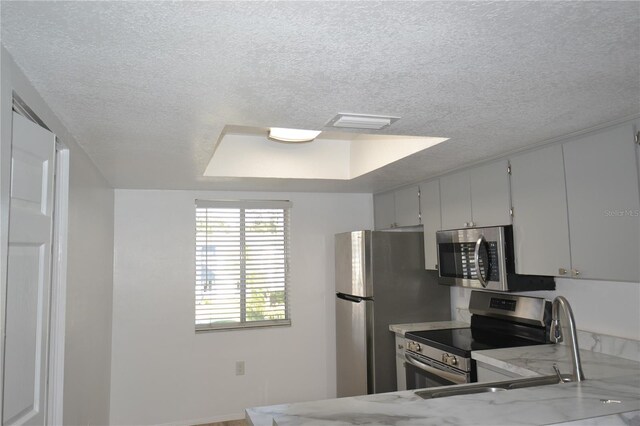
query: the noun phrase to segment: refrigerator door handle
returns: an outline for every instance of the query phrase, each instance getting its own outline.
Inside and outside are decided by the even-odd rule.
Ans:
[[[355,303],[359,303],[363,301],[373,301],[373,297],[366,297],[356,296],[338,292],[336,295],[338,298]]]

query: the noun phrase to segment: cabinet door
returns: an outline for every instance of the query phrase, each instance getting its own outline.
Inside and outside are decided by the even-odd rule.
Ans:
[[[437,257],[436,232],[441,230],[440,193],[439,180],[433,180],[428,182],[420,184],[420,206],[424,235],[425,269],[437,269]]]
[[[477,380],[479,383],[486,382],[491,382],[509,380],[515,378],[522,377],[510,372],[505,370],[501,370],[495,367],[479,362],[478,361],[476,366],[477,370]]]
[[[440,178],[440,193],[442,220],[442,229],[457,229],[466,227],[472,221],[471,208],[471,202],[469,172],[463,171]]]
[[[472,219],[474,226],[490,226],[507,225],[511,224],[511,217],[509,212],[511,207],[510,200],[508,165],[508,160],[504,160],[492,163],[470,170],[471,199]]]
[[[374,217],[375,229],[378,230],[389,229],[393,227],[395,222],[395,201],[394,192],[386,192],[388,193],[375,194],[373,198],[374,206]]]
[[[418,186],[413,186],[408,188],[404,188],[396,191],[394,195],[395,199],[395,220],[396,226],[415,226],[420,224],[420,219],[419,190]]]
[[[406,376],[404,364],[404,337],[396,334],[395,338],[396,350],[396,373],[397,391],[407,390],[406,385]]]
[[[640,278],[640,220],[638,216],[640,208],[637,167],[632,124],[627,124],[568,142],[563,144],[568,204],[572,266],[573,273],[585,278],[631,281],[637,282]]]
[[[522,274],[547,275],[551,276],[564,275],[561,270],[570,270],[569,230],[567,219],[567,205],[565,185],[562,146],[555,145],[513,157],[510,161],[512,169],[511,180],[511,194],[514,211],[513,222],[516,272]]]

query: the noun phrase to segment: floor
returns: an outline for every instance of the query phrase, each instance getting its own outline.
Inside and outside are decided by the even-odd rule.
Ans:
[[[195,426],[248,426],[248,423],[244,420],[231,420],[233,421],[229,421],[221,422],[204,424]]]

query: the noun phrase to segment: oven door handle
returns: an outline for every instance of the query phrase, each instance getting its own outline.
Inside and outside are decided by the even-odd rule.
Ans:
[[[482,278],[482,273],[480,269],[479,255],[479,251],[482,243],[485,239],[484,235],[480,235],[480,236],[476,242],[474,252],[474,260],[476,271],[476,276],[483,288],[487,288],[487,283],[483,277]]]
[[[420,361],[413,357],[408,354],[405,354],[405,358],[408,363],[420,369],[443,378],[452,382],[456,384],[463,384],[467,383],[467,379],[466,375],[453,373],[443,370],[434,367]]]

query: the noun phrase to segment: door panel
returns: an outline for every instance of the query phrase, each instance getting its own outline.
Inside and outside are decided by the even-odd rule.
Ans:
[[[367,324],[366,317],[368,303],[374,303],[364,301],[356,303],[336,298],[336,357],[337,379],[337,397],[344,397],[368,394],[368,381],[367,370],[370,360],[368,354],[366,328]]]
[[[436,232],[441,230],[440,192],[438,179],[421,184],[420,188],[421,193],[420,200],[424,237],[425,265],[425,269],[430,270],[437,269],[437,255]]]
[[[417,186],[410,186],[412,187],[402,189],[395,191],[394,197],[395,199],[395,220],[396,226],[402,227],[403,226],[415,226],[420,224],[419,197],[419,190]]]
[[[474,226],[480,227],[508,225],[511,224],[510,206],[509,176],[507,171],[508,165],[507,159],[501,161],[495,162],[470,170],[471,192],[471,204]]]
[[[472,221],[469,171],[464,171],[440,178],[440,194],[442,218],[442,229],[458,229],[466,227]]]
[[[336,234],[335,239],[335,276],[336,282],[335,286],[336,292],[363,297],[373,297],[373,291],[369,275],[368,252],[371,236],[371,231],[353,231],[355,232]]]
[[[374,215],[375,229],[380,230],[389,229],[395,227],[395,196],[394,192],[386,192],[388,193],[376,194],[373,196],[374,208]]]
[[[632,124],[628,124],[574,140],[563,145],[567,187],[572,262],[572,269],[579,271],[579,277],[585,278],[630,281],[638,282],[640,275],[640,230],[638,182]]]
[[[14,113],[13,123],[11,195],[8,257],[4,381],[3,424],[42,425],[46,423],[47,367],[49,320],[49,297],[51,278],[51,253],[53,202],[53,176],[55,152],[55,135],[21,116]]]
[[[567,205],[562,147],[556,145],[515,156],[511,160],[512,171],[511,180],[512,199],[514,210],[513,224],[515,252],[516,273],[523,274],[558,276],[560,268],[569,271],[571,263],[569,244],[569,233],[567,215]]]

